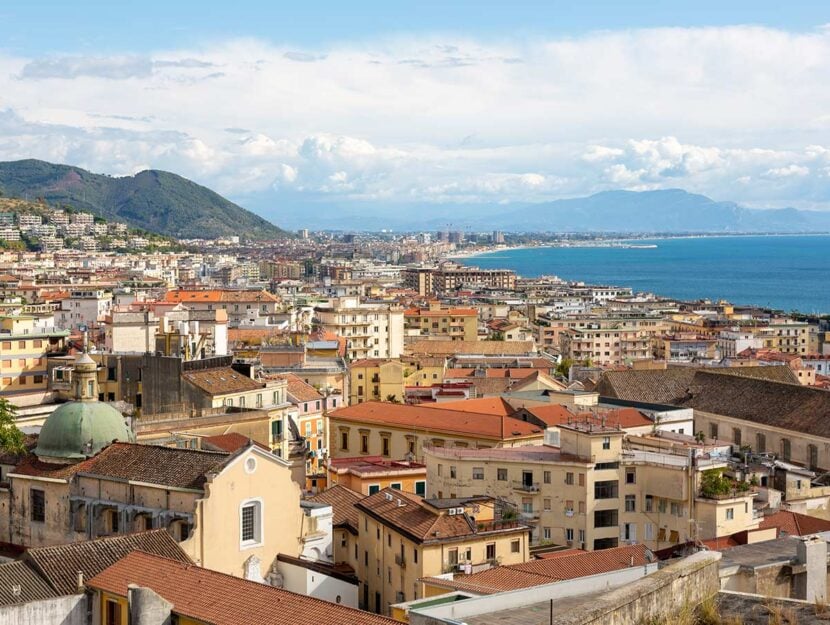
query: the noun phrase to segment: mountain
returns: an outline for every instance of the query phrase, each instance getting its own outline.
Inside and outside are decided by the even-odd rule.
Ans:
[[[751,209],[732,202],[723,202],[679,189],[637,192],[616,190],[598,193],[590,196],[542,203],[483,204],[428,204],[412,202],[399,202],[384,205],[377,202],[338,201],[332,198],[305,196],[284,192],[278,194],[250,195],[245,198],[246,205],[260,207],[263,213],[278,199],[281,210],[281,220],[290,228],[308,227],[308,214],[314,214],[314,228],[351,231],[391,229],[395,231],[421,231],[438,230],[527,232],[531,231],[570,232],[705,233],[745,233],[830,232],[830,212],[791,209]]]
[[[689,193],[680,189],[637,192],[629,191],[609,191],[582,198],[561,200],[529,206],[503,214],[499,220],[501,227],[520,230],[635,232],[791,232],[830,231],[830,212],[798,210],[793,208],[773,209],[753,209],[742,207],[733,202],[719,202],[702,195]]]
[[[175,174],[157,170],[142,171],[133,176],[114,177],[92,173],[80,168],[31,159],[19,161],[0,162],[0,192],[7,197],[42,198],[52,205],[67,205],[77,210],[87,211],[108,220],[124,222],[130,226],[177,238],[213,238],[234,235],[256,239],[272,239],[286,236],[285,232],[259,216],[229,201],[213,191]]]

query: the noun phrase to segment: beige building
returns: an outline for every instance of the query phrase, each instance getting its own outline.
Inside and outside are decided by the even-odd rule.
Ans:
[[[405,327],[407,338],[419,339],[431,337],[443,339],[474,341],[478,339],[478,315],[475,308],[465,308],[443,307],[439,302],[430,302],[429,308],[411,308],[405,311]]]
[[[375,304],[361,303],[359,299],[351,296],[332,300],[328,305],[320,305],[315,310],[318,325],[323,331],[334,334],[347,340],[346,357],[351,360],[370,358],[397,358],[403,353],[404,341],[404,310],[391,304]]]
[[[655,317],[587,317],[569,317],[565,319],[551,321],[543,341],[553,334],[558,335],[562,355],[575,361],[591,361],[596,364],[612,365],[653,358],[653,342],[668,331],[668,324],[663,319]]]
[[[39,326],[35,317],[27,316],[1,316],[0,321],[0,397],[4,397],[19,406],[42,403],[48,394],[47,356],[65,353],[68,331]]]
[[[401,277],[404,287],[415,290],[422,296],[452,292],[462,288],[487,288],[511,291],[516,288],[516,273],[511,270],[489,269],[482,269],[475,267],[470,267],[447,261],[436,267],[429,268],[417,267],[404,269],[401,273]]]
[[[503,564],[519,564],[529,559],[529,528],[514,520],[501,520],[494,500],[488,496],[462,500],[423,499],[419,496],[391,489],[385,489],[356,503],[358,514],[358,574],[361,584],[361,606],[380,614],[389,614],[391,605],[423,597],[420,579],[452,571],[467,570],[475,572]]]
[[[424,453],[427,466],[428,496],[463,497],[487,494],[511,502],[517,510],[520,520],[532,526],[534,543],[555,544],[593,550],[638,542],[656,550],[695,538],[707,539],[757,527],[758,521],[753,513],[751,492],[716,501],[701,497],[699,488],[702,470],[726,468],[729,446],[693,444],[693,438],[664,433],[659,436],[628,437],[623,451],[624,431],[591,420],[558,427],[559,445],[475,450],[467,449],[427,448]],[[717,451],[721,455],[703,459]],[[689,458],[698,456],[693,464]]]

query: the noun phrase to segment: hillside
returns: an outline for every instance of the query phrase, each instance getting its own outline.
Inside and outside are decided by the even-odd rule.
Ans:
[[[156,170],[146,170],[129,177],[113,177],[92,173],[80,168],[30,159],[20,161],[0,162],[0,193],[6,196],[32,199],[41,197],[53,206],[68,205],[74,209],[87,211],[108,220],[122,222],[134,227],[177,238],[213,238],[235,235],[257,239],[268,239],[286,236],[285,232],[262,218],[229,201],[213,191],[175,174]]]

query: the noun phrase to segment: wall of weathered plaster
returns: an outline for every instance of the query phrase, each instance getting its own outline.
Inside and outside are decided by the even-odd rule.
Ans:
[[[17,605],[0,607],[0,625],[86,625],[86,597],[82,595],[71,595]]]

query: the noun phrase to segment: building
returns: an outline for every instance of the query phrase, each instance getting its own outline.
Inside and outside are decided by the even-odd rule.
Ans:
[[[99,289],[74,289],[69,292],[69,296],[61,300],[61,307],[55,314],[55,325],[61,329],[74,330],[97,327],[99,320],[103,320],[110,313],[112,306],[112,293]]]
[[[366,496],[374,494],[386,488],[408,492],[422,496],[426,496],[426,465],[407,460],[391,460],[378,456],[364,456],[362,457],[329,459],[327,463],[328,478],[327,483],[331,485],[339,485]]]
[[[378,613],[389,614],[391,604],[409,601],[423,597],[419,579],[467,567],[473,572],[500,565],[518,564],[527,561],[529,554],[529,528],[513,520],[501,520],[494,499],[486,497],[463,500],[423,499],[419,496],[391,489],[385,489],[356,503],[359,530],[358,545],[359,558],[358,575],[361,581],[361,600],[363,607]]]
[[[415,291],[421,296],[453,293],[463,288],[476,289],[492,289],[508,291],[516,290],[516,274],[513,270],[480,269],[476,267],[469,267],[447,261],[438,266],[431,268],[415,267],[402,270],[401,275],[403,286]]]
[[[227,312],[228,325],[232,328],[243,326],[271,326],[278,325],[281,321],[280,313],[282,308],[281,299],[265,291],[257,290],[239,290],[225,289],[195,290],[175,289],[167,292],[163,301],[166,305],[173,306],[181,303],[188,308],[203,311],[223,310]]]
[[[542,444],[545,424],[537,420],[524,421],[510,416],[444,408],[441,404],[427,405],[406,405],[383,402],[367,402],[338,409],[329,413],[329,450],[331,458],[363,456],[377,456],[390,459],[410,458],[416,462],[423,458],[424,446],[470,448],[512,446],[523,444]]]
[[[331,333],[347,340],[346,357],[351,360],[370,358],[397,358],[403,353],[404,343],[404,311],[394,305],[361,303],[358,298],[342,298],[333,300],[329,305],[315,307],[316,323],[323,332]]]
[[[559,332],[560,348],[563,357],[576,361],[590,361],[595,364],[612,365],[654,358],[654,340],[665,333],[668,324],[658,317],[605,317],[601,318],[589,317],[581,317],[551,322],[561,328]]]
[[[405,330],[408,338],[420,339],[426,337],[455,340],[474,341],[478,340],[478,314],[475,308],[464,308],[442,307],[438,302],[431,302],[428,308],[410,308],[405,311]]]
[[[22,406],[41,403],[47,400],[49,391],[46,360],[49,356],[65,354],[69,331],[40,325],[34,316],[0,316],[0,397],[4,397],[17,406]]]
[[[721,500],[700,497],[701,474],[705,470],[726,468],[731,448],[728,444],[699,444],[691,437],[664,433],[643,437],[626,437],[621,427],[606,420],[583,417],[569,424],[559,425],[555,434],[547,439],[555,445],[484,449],[427,448],[424,452],[427,469],[428,496],[467,497],[485,493],[512,503],[520,520],[532,526],[534,542],[594,550],[639,542],[653,549],[664,548],[690,539],[721,536],[757,526],[758,522],[752,506],[753,495],[745,493]]]

